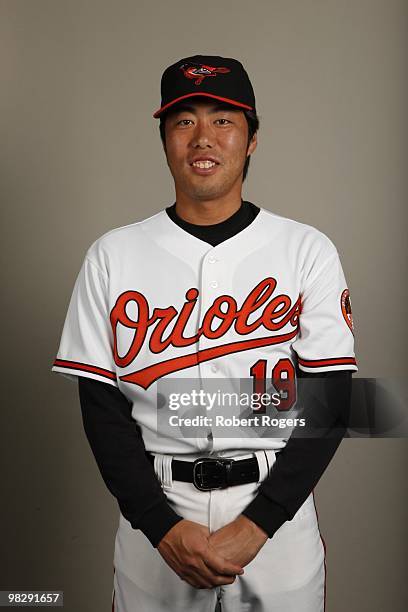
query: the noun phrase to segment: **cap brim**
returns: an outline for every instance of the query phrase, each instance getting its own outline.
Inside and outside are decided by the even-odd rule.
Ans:
[[[175,99],[158,109],[153,115],[154,118],[158,118],[164,112],[179,101],[195,96],[207,97],[212,98],[243,109],[249,110],[253,110],[253,107],[237,101],[227,98],[215,95],[215,94],[199,92],[193,92],[182,96]]]

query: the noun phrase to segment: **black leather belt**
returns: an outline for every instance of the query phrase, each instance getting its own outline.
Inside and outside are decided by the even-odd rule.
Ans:
[[[259,481],[259,469],[258,462],[256,457],[240,460],[235,460],[230,458],[212,457],[203,457],[191,462],[173,459],[171,464],[172,470],[172,479],[185,482],[192,482],[197,489],[201,491],[206,491],[255,482]],[[147,453],[148,458],[154,465],[154,455]]]

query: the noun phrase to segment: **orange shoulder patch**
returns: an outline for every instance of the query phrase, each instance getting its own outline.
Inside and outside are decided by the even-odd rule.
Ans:
[[[341,308],[344,320],[345,320],[352,333],[354,333],[354,328],[352,312],[351,306],[350,293],[347,288],[341,293]]]

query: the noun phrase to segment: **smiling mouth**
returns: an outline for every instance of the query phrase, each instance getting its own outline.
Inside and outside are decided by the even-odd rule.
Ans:
[[[217,168],[220,164],[217,162],[210,159],[204,159],[200,160],[197,160],[189,164],[192,170],[195,175],[207,176],[215,174],[217,172]]]
[[[191,165],[194,167],[204,169],[208,169],[213,167],[217,165],[215,162],[209,160],[205,160],[203,161],[197,161],[192,163]]]

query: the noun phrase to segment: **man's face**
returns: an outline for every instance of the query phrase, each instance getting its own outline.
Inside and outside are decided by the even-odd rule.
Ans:
[[[247,155],[251,154],[256,148],[256,133],[248,147],[248,124],[243,112],[231,106],[222,105],[215,100],[188,100],[177,105],[168,115],[165,122],[166,158],[175,183],[176,193],[180,191],[195,200],[210,200],[225,196],[235,188],[240,190],[242,183],[242,174]]]

